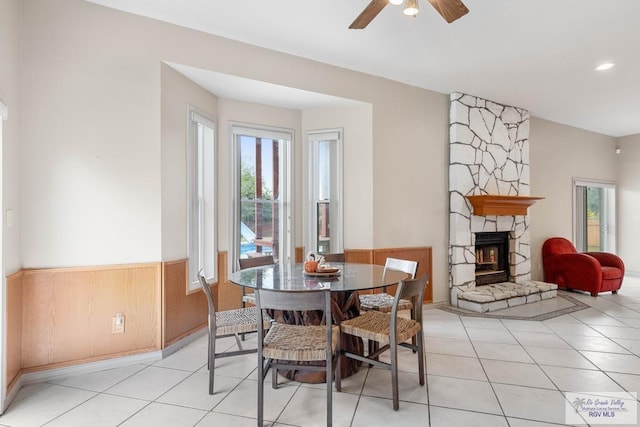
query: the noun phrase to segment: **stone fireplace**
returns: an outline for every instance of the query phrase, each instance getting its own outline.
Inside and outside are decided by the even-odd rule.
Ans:
[[[491,195],[504,196],[530,196],[529,163],[529,114],[527,110],[503,105],[466,94],[451,93],[450,98],[449,217],[449,279],[452,305],[476,311],[488,311],[555,296],[555,285],[531,281],[529,215],[474,215],[472,206],[467,196]],[[499,258],[506,273],[501,276],[504,280],[498,281],[488,290],[477,288],[477,257],[491,256],[491,249],[481,255],[476,251],[477,233],[501,234],[508,236],[508,245],[502,249],[495,249],[494,258]],[[480,269],[494,267],[484,263]]]

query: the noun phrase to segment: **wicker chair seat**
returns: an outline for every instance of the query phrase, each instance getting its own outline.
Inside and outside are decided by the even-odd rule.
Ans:
[[[326,338],[327,330],[325,326],[313,326],[293,325],[278,323],[274,323],[264,339],[263,354],[265,358],[281,360],[298,361],[307,361],[326,360]],[[339,336],[339,326],[332,326],[332,352],[336,348]]]
[[[389,344],[390,324],[391,314],[375,311],[368,311],[355,318],[343,321],[340,325],[342,332],[363,338],[376,341],[383,345]],[[397,341],[402,342],[412,337],[421,331],[421,324],[415,320],[398,317],[396,321],[397,333]]]
[[[387,313],[391,312],[393,301],[394,303],[394,296],[386,293],[378,293],[376,294],[369,294],[359,295],[360,303],[360,309],[366,311],[373,310]],[[398,310],[410,310],[413,306],[410,300],[405,299],[401,299],[398,304]]]
[[[245,333],[250,332],[255,332],[257,329],[257,310],[255,307],[222,311],[215,313],[216,319],[216,335],[220,336],[224,335]],[[270,328],[270,321],[266,319],[263,323],[265,329]]]

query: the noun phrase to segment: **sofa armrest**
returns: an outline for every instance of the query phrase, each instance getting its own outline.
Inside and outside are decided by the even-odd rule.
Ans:
[[[579,289],[585,289],[598,288],[602,280],[602,272],[600,264],[597,259],[589,255],[582,253],[569,253],[552,256],[549,261],[550,267],[545,279],[562,287],[571,287]]]
[[[624,263],[621,258],[614,254],[605,252],[587,252],[586,254],[595,258],[603,266],[619,268],[622,272],[623,277],[624,275]]]
[[[600,270],[600,263],[594,259],[595,257],[590,256],[583,253],[568,253],[566,254],[560,254],[553,257],[553,259],[556,264],[569,271],[577,269],[593,269]]]

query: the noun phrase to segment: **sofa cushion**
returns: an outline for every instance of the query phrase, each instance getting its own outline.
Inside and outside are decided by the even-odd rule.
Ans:
[[[609,267],[603,266],[602,269],[602,276],[603,280],[621,279],[622,275],[622,271],[620,269],[613,267]]]

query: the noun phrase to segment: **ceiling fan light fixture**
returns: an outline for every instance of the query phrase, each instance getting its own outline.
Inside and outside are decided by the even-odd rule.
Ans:
[[[389,3],[393,5],[400,5],[405,1],[403,0],[389,0]]]
[[[606,62],[599,65],[594,69],[597,71],[604,71],[612,68],[616,65],[614,63],[610,62]]]
[[[406,0],[403,12],[406,15],[415,17],[418,14],[419,10],[418,0]]]

